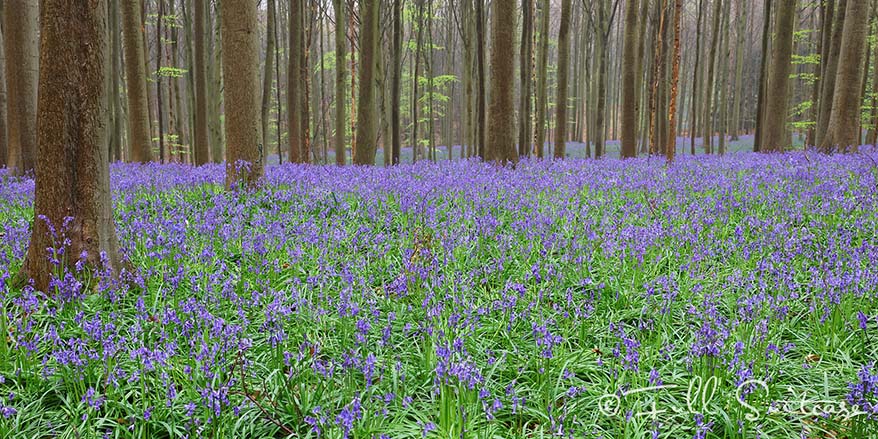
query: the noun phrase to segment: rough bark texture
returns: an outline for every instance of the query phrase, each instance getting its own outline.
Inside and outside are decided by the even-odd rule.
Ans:
[[[291,0],[289,18],[290,22],[289,37],[290,52],[288,62],[287,106],[288,110],[288,139],[289,145],[288,158],[291,163],[300,163],[304,161],[303,152],[303,130],[301,114],[301,110],[305,104],[303,97],[302,58],[300,50],[303,45],[303,0]],[[337,59],[336,68],[343,68],[344,60]],[[336,103],[344,101],[336,99]],[[336,154],[338,160],[338,150]]]
[[[639,82],[637,76],[637,49],[638,39],[637,30],[638,0],[627,0],[625,7],[624,32],[622,68],[622,79],[621,134],[621,155],[624,159],[636,156],[637,138],[637,117],[638,113],[637,98],[637,86]]]
[[[336,20],[336,33],[335,37],[336,53],[336,81],[335,85],[336,93],[335,98],[336,108],[335,131],[335,159],[337,165],[342,166],[346,164],[345,149],[346,125],[346,110],[344,101],[346,94],[345,62],[346,56],[345,6],[342,0],[333,0],[333,4]]]
[[[492,7],[491,45],[492,49],[490,57],[491,81],[490,104],[489,109],[487,154],[490,160],[503,164],[511,162],[515,164],[518,160],[515,135],[514,94],[515,67],[514,47],[515,43],[516,11],[514,0],[493,0]]]
[[[786,137],[789,90],[789,77],[791,69],[791,60],[797,0],[782,0],[778,3],[776,27],[776,38],[772,56],[770,73],[766,98],[765,129],[761,151],[770,152],[779,152],[784,150]]]
[[[756,124],[754,140],[753,151],[757,152],[761,150],[765,125],[765,112],[769,62],[770,23],[771,9],[773,0],[766,0],[764,11],[762,34],[761,51],[759,88],[757,106]]]
[[[194,55],[195,59],[194,66],[195,106],[194,119],[194,141],[195,165],[205,165],[210,159],[210,154],[207,118],[207,59],[205,49],[206,30],[205,32],[207,0],[194,0]]]
[[[151,142],[149,128],[149,114],[147,97],[146,68],[144,61],[144,41],[141,28],[141,9],[139,0],[122,0],[123,48],[125,59],[128,119],[128,138],[131,162],[151,162]]]
[[[7,104],[7,165],[13,174],[22,174],[34,169],[34,164],[37,136],[35,128],[36,118],[38,58],[37,60],[38,35],[37,30],[38,0],[6,0],[3,31],[6,58]]]
[[[361,66],[359,70],[359,108],[357,112],[357,129],[356,138],[358,142],[356,153],[353,158],[353,163],[361,165],[374,165],[377,148],[378,132],[378,107],[376,99],[376,73],[378,69],[380,33],[379,23],[380,9],[380,0],[363,0],[360,11],[362,19],[360,29],[360,54]]]
[[[567,112],[567,102],[569,67],[569,51],[570,49],[569,38],[571,14],[571,0],[562,0],[561,9],[561,20],[559,28],[558,47],[558,80],[556,104],[556,126],[554,158],[564,158],[566,155],[566,143],[567,135],[566,133],[568,121]]]
[[[825,152],[845,152],[856,151],[859,144],[860,134],[859,126],[862,85],[864,74],[864,58],[866,46],[866,38],[868,31],[869,3],[865,1],[851,1],[846,8],[836,81],[831,114],[827,133],[821,144],[821,149]]]
[[[829,40],[828,55],[823,71],[823,75],[821,79],[821,88],[816,133],[816,141],[817,145],[823,145],[825,137],[828,133],[829,122],[832,111],[834,100],[833,96],[836,88],[836,77],[839,66],[839,59],[845,20],[846,11],[848,4],[848,0],[839,0],[833,12],[834,16],[831,35]]]
[[[227,145],[226,186],[230,187],[238,183],[256,184],[263,175],[264,159],[259,112],[260,105],[259,78],[257,10],[256,3],[249,0],[223,0],[221,7],[222,33],[222,45],[225,52],[222,65],[224,82],[225,120],[225,134]]]
[[[121,40],[120,23],[119,0],[110,0],[109,11],[109,29],[111,41],[110,59],[108,60],[109,66],[109,74],[108,83],[111,103],[110,104],[110,110],[112,117],[110,132],[110,143],[109,147],[110,155],[110,162],[122,160],[122,135],[123,115],[120,97],[121,89],[120,78],[121,80]]]
[[[39,149],[35,173],[36,183],[33,227],[28,251],[18,280],[33,279],[35,289],[46,291],[55,266],[48,260],[47,248],[60,249],[64,238],[70,239],[61,262],[69,270],[83,257],[89,266],[103,268],[103,257],[111,269],[118,270],[120,265],[110,194],[107,137],[107,98],[106,77],[108,70],[107,0],[42,0],[40,62],[38,117]]]

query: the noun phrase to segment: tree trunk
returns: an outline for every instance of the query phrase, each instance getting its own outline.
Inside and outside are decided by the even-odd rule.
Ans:
[[[207,5],[207,0],[194,0],[194,42],[195,49],[194,72],[195,94],[195,114],[194,139],[195,165],[199,166],[207,163],[210,158],[207,119],[207,62],[205,50],[205,17]]]
[[[397,165],[400,163],[401,142],[401,123],[400,112],[401,94],[402,42],[402,0],[393,0],[393,48],[391,98],[391,125],[392,135],[391,158],[392,164]]]
[[[209,104],[208,113],[208,127],[210,139],[209,144],[211,149],[210,153],[211,159],[214,163],[221,163],[224,159],[225,143],[223,125],[220,114],[223,103],[223,78],[221,74],[221,67],[223,59],[223,48],[220,34],[221,26],[219,21],[211,18],[220,14],[208,14],[209,24],[208,28],[211,33],[207,53],[212,55],[212,61],[208,65],[209,84],[208,89]],[[221,0],[215,0],[215,13],[221,9]]]
[[[118,271],[121,265],[110,196],[106,117],[108,106],[106,82],[109,55],[106,0],[92,0],[87,8],[82,3],[63,0],[43,0],[40,20],[41,28],[38,118],[38,159],[35,171],[36,185],[32,232],[28,252],[18,277],[19,281],[33,280],[35,288],[48,293],[50,280],[57,269],[49,260],[46,249],[64,250],[63,268],[72,271],[81,258],[91,268]],[[60,235],[53,237],[53,230]]]
[[[6,80],[6,62],[4,46],[4,33],[3,29],[4,17],[4,2],[0,0],[0,167],[6,166],[7,162],[7,103]]]
[[[763,21],[761,50],[762,52],[760,64],[759,89],[758,96],[755,133],[753,151],[758,153],[762,148],[765,127],[765,111],[768,88],[768,81],[770,30],[770,25],[771,9],[773,0],[766,0],[765,5]]]
[[[668,116],[670,121],[669,126],[668,146],[666,149],[666,158],[668,162],[673,162],[676,150],[676,130],[675,122],[677,110],[677,101],[680,66],[680,45],[682,14],[682,0],[676,0],[674,12],[674,45],[672,74],[670,96],[669,112]]]
[[[288,159],[290,163],[304,163],[303,150],[303,130],[301,114],[302,108],[307,104],[303,98],[302,56],[300,52],[303,45],[303,32],[304,22],[303,18],[304,6],[302,0],[291,0],[289,4],[289,46],[287,86],[287,104],[288,140],[289,144]],[[344,139],[345,127],[341,129],[342,143],[341,164],[344,164]],[[344,58],[336,59],[336,68],[344,70]],[[336,104],[344,108],[344,100],[337,96]],[[342,25],[342,44],[344,45],[343,23]],[[344,77],[342,77],[342,85],[341,94],[344,89]],[[344,121],[342,117],[342,127]]]
[[[484,12],[484,0],[476,0],[475,15],[476,24],[477,58],[478,84],[477,111],[476,110],[477,124],[477,156],[486,160],[486,146],[487,134],[486,107],[487,79],[485,73],[485,32],[484,30],[486,18]]]
[[[712,137],[714,133],[713,118],[713,97],[715,86],[715,75],[717,60],[717,55],[722,14],[722,0],[714,0],[713,23],[712,27],[710,53],[707,60],[707,64],[708,73],[704,91],[703,128],[704,137],[703,140],[705,153],[712,154]]]
[[[225,113],[225,135],[227,142],[226,186],[230,187],[241,183],[252,186],[258,183],[264,172],[264,150],[262,145],[261,126],[259,111],[260,104],[258,51],[259,47],[257,35],[258,18],[256,3],[249,0],[223,0],[221,7],[222,32],[222,45],[225,51],[222,64],[224,83],[223,93],[227,111]]]
[[[865,1],[851,1],[847,6],[844,19],[844,25],[838,63],[837,78],[833,95],[832,109],[829,121],[827,133],[821,144],[821,149],[825,152],[829,153],[837,151],[847,153],[851,151],[856,152],[860,137],[859,125],[861,102],[861,84],[864,73],[863,60],[868,30],[869,4]]]
[[[5,52],[8,62],[6,63],[7,99],[7,165],[11,173],[21,175],[34,169],[37,144],[36,118],[38,61],[37,55],[38,41],[38,2],[34,0],[6,0],[6,6],[3,25]]]
[[[695,146],[698,129],[698,121],[699,95],[703,86],[701,82],[701,72],[702,70],[700,61],[702,33],[701,30],[703,18],[704,0],[699,0],[698,6],[696,32],[695,38],[696,44],[693,74],[692,97],[690,111],[690,154],[695,155]],[[766,0],[769,4],[771,0]]]
[[[500,164],[517,163],[518,159],[515,136],[514,89],[515,59],[514,55],[516,16],[515,0],[493,0],[492,6],[491,45],[490,69],[491,85],[488,127],[488,142],[486,146],[487,158]],[[568,5],[569,15],[569,0],[564,0]]]
[[[621,146],[621,157],[626,158],[635,157],[637,150],[637,117],[638,113],[637,94],[638,85],[637,70],[637,46],[639,38],[637,32],[638,21],[637,17],[639,10],[638,0],[627,0],[625,7],[624,36],[622,58],[622,71]]]
[[[597,40],[597,54],[598,62],[596,70],[597,81],[595,93],[596,93],[595,140],[595,158],[602,158],[605,154],[605,116],[607,87],[606,87],[608,48],[607,49],[609,28],[607,14],[608,5],[606,0],[598,0],[598,26],[596,30]]]
[[[163,42],[162,28],[164,9],[164,0],[158,0],[158,10],[156,36],[156,45],[157,49],[155,74],[156,82],[157,111],[158,129],[159,157],[160,163],[165,163],[166,157],[165,157],[164,114],[163,98],[162,94],[163,86],[163,75],[161,62],[163,54]]]
[[[537,95],[534,144],[535,151],[535,155],[541,159],[544,155],[546,138],[548,95],[548,58],[549,36],[550,0],[542,0],[539,37],[539,48],[537,66]]]
[[[275,17],[276,9],[275,0],[267,0],[267,11],[265,41],[266,40],[265,60],[263,72],[261,109],[260,113],[262,136],[261,142],[265,151],[269,151],[269,129],[274,63],[274,57],[276,41]],[[282,159],[278,157],[279,162]]]
[[[569,39],[571,7],[571,0],[562,0],[561,7],[561,20],[559,28],[558,47],[558,70],[556,108],[556,125],[554,157],[560,159],[566,157],[566,146],[568,118],[568,101],[567,96],[568,92],[569,60],[569,56],[570,44]]]
[[[825,65],[822,77],[820,101],[819,102],[820,110],[818,116],[816,134],[816,141],[818,145],[825,145],[824,139],[828,134],[829,122],[834,103],[834,93],[836,89],[837,77],[837,73],[840,67],[839,62],[843,32],[846,21],[846,11],[849,6],[847,0],[839,0],[835,9],[831,38],[829,44],[828,58]]]
[[[791,62],[797,0],[780,0],[776,18],[776,39],[772,54],[770,77],[768,79],[768,92],[766,96],[765,131],[760,151],[768,152],[782,152],[786,147],[785,143],[787,126],[787,118],[789,94],[789,77],[791,69]],[[859,87],[858,81],[855,87]]]
[[[374,165],[378,138],[378,106],[375,98],[377,85],[375,74],[379,68],[377,64],[379,58],[378,53],[380,46],[379,8],[380,0],[365,0],[361,3],[360,50],[361,65],[359,71],[359,108],[357,112],[357,134],[358,144],[353,159],[353,164],[366,165]]]
[[[531,79],[533,71],[532,67],[533,47],[533,34],[534,0],[522,0],[522,9],[523,19],[520,49],[520,68],[519,133],[518,139],[519,155],[524,156],[529,156],[531,152],[532,126],[531,117],[532,84]]]
[[[346,50],[345,13],[345,6],[342,0],[333,0],[333,6],[335,14],[336,24],[335,47],[336,55],[336,67],[335,102],[336,106],[335,135],[335,159],[337,165],[342,166],[346,164],[345,147],[346,122],[345,91],[346,80],[345,73]],[[291,123],[290,132],[291,140],[293,136]]]
[[[743,87],[744,44],[745,44],[747,12],[745,2],[738,2],[736,6],[736,18],[737,32],[735,58],[734,87],[734,97],[731,126],[731,140],[735,141],[739,140],[739,131],[741,127],[741,110]]]
[[[122,4],[123,36],[123,47],[125,59],[128,118],[128,137],[130,156],[131,161],[143,163],[151,161],[151,141],[149,129],[149,117],[146,76],[146,66],[142,61],[144,57],[144,41],[141,29],[141,9],[139,0],[120,0]]]

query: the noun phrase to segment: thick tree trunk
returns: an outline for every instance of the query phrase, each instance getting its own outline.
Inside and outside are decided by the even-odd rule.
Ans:
[[[361,65],[359,71],[359,108],[357,112],[357,134],[358,144],[353,159],[353,164],[366,165],[374,165],[378,138],[378,107],[376,99],[376,73],[378,69],[377,63],[380,57],[378,55],[380,39],[379,15],[380,0],[365,0],[361,3],[360,50]]]
[[[638,21],[637,17],[639,9],[638,0],[627,0],[625,7],[624,36],[622,58],[622,76],[621,137],[621,157],[626,158],[635,157],[637,150],[637,117],[638,113],[637,94],[639,82],[637,76],[637,45],[639,41],[637,31]]]
[[[210,154],[207,119],[207,105],[208,101],[207,90],[207,60],[205,50],[205,42],[206,36],[205,25],[207,0],[194,0],[194,43],[195,48],[194,72],[195,97],[194,132],[194,146],[195,158],[194,163],[199,166],[207,163],[210,159]]]
[[[516,11],[515,0],[493,0],[491,35],[491,84],[488,131],[487,155],[489,159],[501,164],[512,163],[517,163],[518,159],[515,136],[514,93],[515,65],[514,47],[515,43]],[[569,15],[569,0],[564,0],[568,5]]]
[[[797,0],[779,0],[776,25],[776,39],[772,54],[770,78],[768,80],[768,92],[766,96],[766,103],[765,126],[763,142],[760,150],[767,152],[782,152],[786,146],[787,117],[789,94],[789,77],[791,69],[791,62]],[[859,87],[858,81],[855,87]]]
[[[608,54],[608,36],[610,28],[607,16],[607,10],[609,6],[606,0],[598,0],[598,26],[596,30],[597,38],[597,55],[598,61],[596,71],[596,87],[595,91],[596,95],[595,120],[595,158],[602,158],[605,154],[605,139],[606,135],[605,120],[606,101],[607,89],[606,85]]]
[[[108,105],[106,79],[109,58],[106,0],[90,0],[86,6],[83,2],[64,0],[42,0],[38,118],[39,148],[35,172],[36,180],[33,227],[27,255],[19,275],[19,280],[33,279],[34,288],[48,293],[50,279],[57,269],[48,259],[47,249],[63,250],[62,265],[70,271],[82,257],[90,268],[118,271],[121,266],[110,197],[106,118]]]
[[[227,141],[226,186],[231,187],[237,184],[255,185],[263,176],[264,168],[264,150],[262,144],[261,127],[259,111],[260,104],[258,51],[259,47],[257,35],[258,17],[256,3],[249,0],[223,0],[221,7],[222,32],[222,45],[225,52],[222,65],[224,82],[223,94],[226,105],[225,120],[225,136]]]
[[[571,7],[571,0],[562,0],[561,13],[561,20],[559,28],[558,47],[558,77],[556,107],[556,125],[554,157],[559,159],[566,157],[566,147],[568,116],[568,101],[567,96],[568,92],[569,60],[569,56],[570,44],[569,39]]]
[[[38,65],[37,51],[38,45],[38,2],[34,0],[6,0],[3,31],[6,58],[7,104],[7,166],[12,174],[23,174],[34,169],[37,137],[36,128],[37,83]]]
[[[335,159],[337,165],[342,166],[346,164],[345,142],[346,132],[346,107],[345,103],[346,93],[345,61],[347,56],[346,51],[345,10],[345,6],[342,0],[333,0],[333,4],[336,22],[335,43],[336,61],[335,102],[336,111],[335,128]],[[292,123],[290,129],[290,138],[292,138]]]
[[[141,29],[141,13],[140,0],[122,0],[123,44],[125,60],[128,119],[128,137],[130,156],[130,161],[143,163],[151,161],[152,157],[146,76],[146,66],[142,60],[145,58],[144,41]]]
[[[861,84],[864,75],[863,60],[868,30],[869,4],[865,1],[852,1],[847,4],[845,13],[843,33],[838,61],[838,67],[831,113],[827,133],[821,144],[821,149],[825,152],[857,152],[860,136],[859,124],[861,101]]]
[[[713,96],[715,89],[715,77],[716,65],[718,61],[717,55],[722,14],[722,4],[723,0],[714,0],[713,23],[712,27],[710,52],[707,60],[708,64],[707,66],[708,72],[704,91],[703,126],[703,140],[705,153],[712,154],[712,137],[714,133],[713,104]],[[728,2],[732,0],[724,0]]]

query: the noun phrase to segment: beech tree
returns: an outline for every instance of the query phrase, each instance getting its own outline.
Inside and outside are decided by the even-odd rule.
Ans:
[[[128,138],[131,161],[144,163],[151,161],[151,142],[147,90],[144,44],[144,37],[142,31],[141,6],[139,0],[122,0],[123,48],[125,60],[127,105],[128,111]]]
[[[781,152],[789,145],[785,145],[786,137],[789,88],[789,77],[791,69],[791,64],[793,40],[793,33],[795,25],[796,0],[780,0],[778,4],[776,26],[776,39],[773,50],[766,99],[765,129],[761,147],[761,151],[770,152]]]
[[[194,7],[194,84],[195,105],[194,120],[194,163],[200,166],[210,161],[207,113],[208,98],[207,93],[207,59],[205,51],[205,32],[207,0],[194,0]]]
[[[491,35],[491,84],[488,129],[487,157],[502,164],[518,162],[518,154],[515,145],[514,88],[510,85],[514,83],[515,58],[514,53],[516,18],[515,0],[493,0]]]
[[[360,59],[363,65],[359,68],[359,108],[357,112],[357,134],[358,144],[353,159],[353,163],[363,165],[374,165],[377,148],[378,134],[378,108],[376,98],[376,74],[378,69],[380,34],[379,20],[380,14],[380,0],[364,0],[361,4],[361,11],[362,20],[360,30]]]
[[[626,158],[636,156],[637,138],[637,120],[638,106],[636,93],[637,89],[637,45],[638,39],[637,30],[638,0],[627,0],[625,7],[624,32],[622,68],[622,78],[621,157]]]
[[[230,187],[239,183],[254,185],[262,178],[264,170],[264,148],[262,144],[260,113],[259,73],[257,27],[257,8],[255,2],[248,0],[223,0],[221,5],[222,43],[225,52],[222,65],[224,86],[223,92],[226,108],[235,110],[225,112],[225,136],[227,144],[226,186]]]
[[[567,101],[569,66],[569,38],[571,14],[571,0],[562,0],[561,19],[559,29],[558,46],[558,81],[556,105],[556,129],[554,155],[555,158],[564,158],[566,155],[566,131],[568,122],[567,113]]]
[[[37,103],[37,75],[38,67],[37,50],[38,44],[37,35],[38,4],[33,0],[6,0],[4,15],[4,46],[6,58],[7,120],[7,151],[6,162],[12,174],[23,174],[34,169],[37,134],[35,129],[36,119],[35,107]]]
[[[53,249],[56,254],[63,249],[62,266],[69,271],[82,259],[87,266],[97,269],[108,268],[117,272],[121,267],[112,209],[109,181],[107,117],[108,99],[105,83],[109,58],[106,0],[43,0],[40,17],[40,47],[39,100],[37,106],[38,147],[35,174],[35,200],[30,242],[25,260],[18,276],[19,282],[32,280],[35,288],[48,293],[51,276],[57,271],[46,249]]]

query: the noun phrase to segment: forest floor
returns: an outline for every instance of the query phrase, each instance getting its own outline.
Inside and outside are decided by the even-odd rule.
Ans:
[[[34,183],[0,174],[0,296],[0,438],[326,437],[379,438],[535,437],[633,438],[877,437],[878,403],[878,154],[870,150],[858,155],[823,156],[818,154],[681,156],[671,167],[656,159],[524,161],[514,170],[468,160],[382,167],[270,166],[264,187],[252,192],[225,192],[223,166],[113,165],[111,175],[119,239],[134,271],[115,279],[100,271],[60,277],[50,295],[7,286],[26,253]]]

